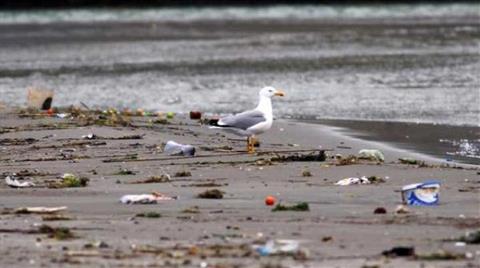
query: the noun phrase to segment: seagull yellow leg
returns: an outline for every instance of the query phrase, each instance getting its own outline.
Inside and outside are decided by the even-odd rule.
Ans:
[[[248,137],[247,140],[247,151],[249,154],[253,154],[255,151],[254,146],[252,142],[251,137]]]

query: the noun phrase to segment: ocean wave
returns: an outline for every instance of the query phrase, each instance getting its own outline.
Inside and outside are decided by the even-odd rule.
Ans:
[[[457,4],[417,4],[411,5],[407,4],[387,5],[337,5],[315,5],[293,6],[243,7],[175,8],[123,9],[87,9],[53,10],[2,11],[0,11],[0,24],[50,23],[67,22],[122,22],[145,21],[185,21],[208,20],[245,20],[306,19],[343,19],[350,18],[357,19],[366,18],[370,19],[375,18],[402,18],[455,16],[464,17],[468,16],[479,17],[480,3],[459,3]]]

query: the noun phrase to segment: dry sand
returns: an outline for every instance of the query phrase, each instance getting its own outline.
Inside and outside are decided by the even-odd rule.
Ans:
[[[455,246],[455,238],[480,228],[480,179],[478,166],[446,166],[439,160],[422,155],[344,136],[325,126],[277,120],[270,132],[261,136],[261,145],[256,156],[235,151],[245,150],[245,143],[179,115],[167,124],[148,124],[149,117],[132,117],[134,127],[78,126],[77,120],[50,118],[44,116],[20,118],[16,113],[4,111],[0,113],[0,173],[7,174],[28,170],[39,188],[10,189],[2,179],[0,183],[0,205],[2,209],[0,233],[0,267],[7,267],[70,267],[150,266],[158,267],[478,267],[480,252],[478,245]],[[386,155],[385,163],[362,161],[348,165],[337,165],[338,161],[330,157],[325,161],[291,162],[267,161],[275,155],[261,152],[321,149],[328,149],[328,156],[356,154],[362,148],[381,149]],[[395,214],[395,209],[401,202],[401,186],[433,178],[441,181],[440,205],[432,207],[410,207],[408,214]],[[270,239],[292,239],[300,241],[300,250],[293,254],[261,256],[250,247],[255,243],[259,244]],[[66,213],[72,220],[44,221],[41,215],[10,213],[9,209],[25,206],[68,206]],[[453,260],[423,260],[419,257],[386,257],[381,252],[397,246],[413,246],[420,257],[441,251],[459,255]],[[149,193],[154,191],[179,198],[150,205],[125,205],[118,202],[123,194]],[[162,154],[161,144],[169,140],[191,144],[197,147],[197,156],[191,159]],[[46,187],[46,181],[57,181],[64,172],[90,178],[88,187],[51,189]],[[310,212],[274,212],[263,203],[266,195],[273,195],[283,204],[309,203]],[[70,228],[76,238],[59,240],[34,232],[42,224]],[[386,177],[386,182],[370,185],[336,186],[335,182],[346,177],[364,176]],[[172,174],[172,181],[163,183],[133,184],[127,183],[163,173]],[[80,137],[90,133],[109,138],[131,135],[143,135],[142,139],[120,140],[85,140]],[[224,199],[198,199],[196,194],[212,188],[225,191]],[[425,166],[400,164],[397,157],[411,157],[427,161]],[[158,212],[160,218],[142,218],[134,215],[145,212]],[[35,138],[30,144],[11,145],[11,139],[26,143],[26,138]],[[173,177],[178,171],[190,171],[191,177]],[[376,207],[385,207],[387,214],[373,214]],[[135,175],[117,175],[123,169],[133,171]],[[199,187],[201,183],[216,183],[217,187]],[[198,213],[185,213],[185,209],[195,207]],[[230,145],[234,150],[212,150]],[[308,169],[312,177],[301,176]],[[106,247],[98,247],[98,241],[103,241]]]

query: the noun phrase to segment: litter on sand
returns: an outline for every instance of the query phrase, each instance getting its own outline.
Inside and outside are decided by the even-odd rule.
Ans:
[[[8,175],[5,179],[5,183],[10,187],[15,188],[23,188],[34,187],[35,185],[33,182],[29,181],[20,181],[13,177],[9,176]]]
[[[88,133],[90,134],[84,135],[81,137],[84,139],[91,140],[99,138],[98,137],[98,136],[92,133]]]
[[[413,256],[415,255],[415,251],[414,247],[394,247],[389,250],[386,250],[382,252],[382,255],[389,257],[406,257]]]
[[[169,155],[178,155],[189,156],[191,157],[195,155],[195,149],[196,148],[191,145],[186,145],[178,143],[174,141],[168,141],[165,146],[164,148],[164,152]]]
[[[57,118],[61,118],[62,119],[67,117],[71,114],[65,113],[57,113],[56,116]]]
[[[367,159],[375,161],[384,162],[385,158],[382,152],[376,149],[363,149],[358,152],[358,158],[361,159]]]
[[[335,183],[335,185],[345,186],[349,185],[362,184],[369,184],[371,183],[369,179],[367,177],[363,176],[361,178],[353,177],[342,179]]]
[[[47,214],[60,212],[66,210],[67,208],[66,206],[62,206],[60,207],[21,207],[14,210],[14,213],[19,214],[28,214],[32,213],[41,214]]]
[[[297,252],[299,249],[299,242],[296,240],[282,240],[278,239],[280,240],[271,240],[267,241],[265,245],[254,245],[252,246],[254,250],[258,252],[261,256],[275,255],[280,254],[291,254]]]
[[[142,194],[134,195],[136,194],[129,195],[125,195],[121,197],[120,202],[124,204],[155,204],[159,202],[159,201],[163,201],[176,200],[177,198],[178,197],[173,197],[167,196],[163,194],[154,192],[155,193],[147,194]]]
[[[402,200],[404,204],[409,205],[422,206],[426,206],[437,205],[439,201],[439,197],[440,183],[438,180],[430,180],[425,182],[407,185],[403,187],[401,192],[402,194]]]
[[[301,202],[294,205],[289,205],[277,204],[272,210],[272,212],[283,211],[309,211],[309,204],[306,202]]]
[[[220,190],[216,189],[210,189],[198,194],[197,196],[198,198],[211,199],[222,199],[224,195],[224,192]]]
[[[54,94],[52,90],[45,89],[33,87],[28,87],[30,88],[27,88],[28,93],[27,94],[27,101],[28,107],[33,108],[44,110],[48,110],[51,108],[52,104],[53,96]]]

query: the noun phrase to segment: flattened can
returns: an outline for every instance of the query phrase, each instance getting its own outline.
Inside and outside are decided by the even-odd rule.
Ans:
[[[440,181],[436,180],[430,180],[422,183],[419,183],[407,185],[402,188],[402,200],[404,204],[408,205],[423,206],[427,206],[438,205],[439,199]]]

